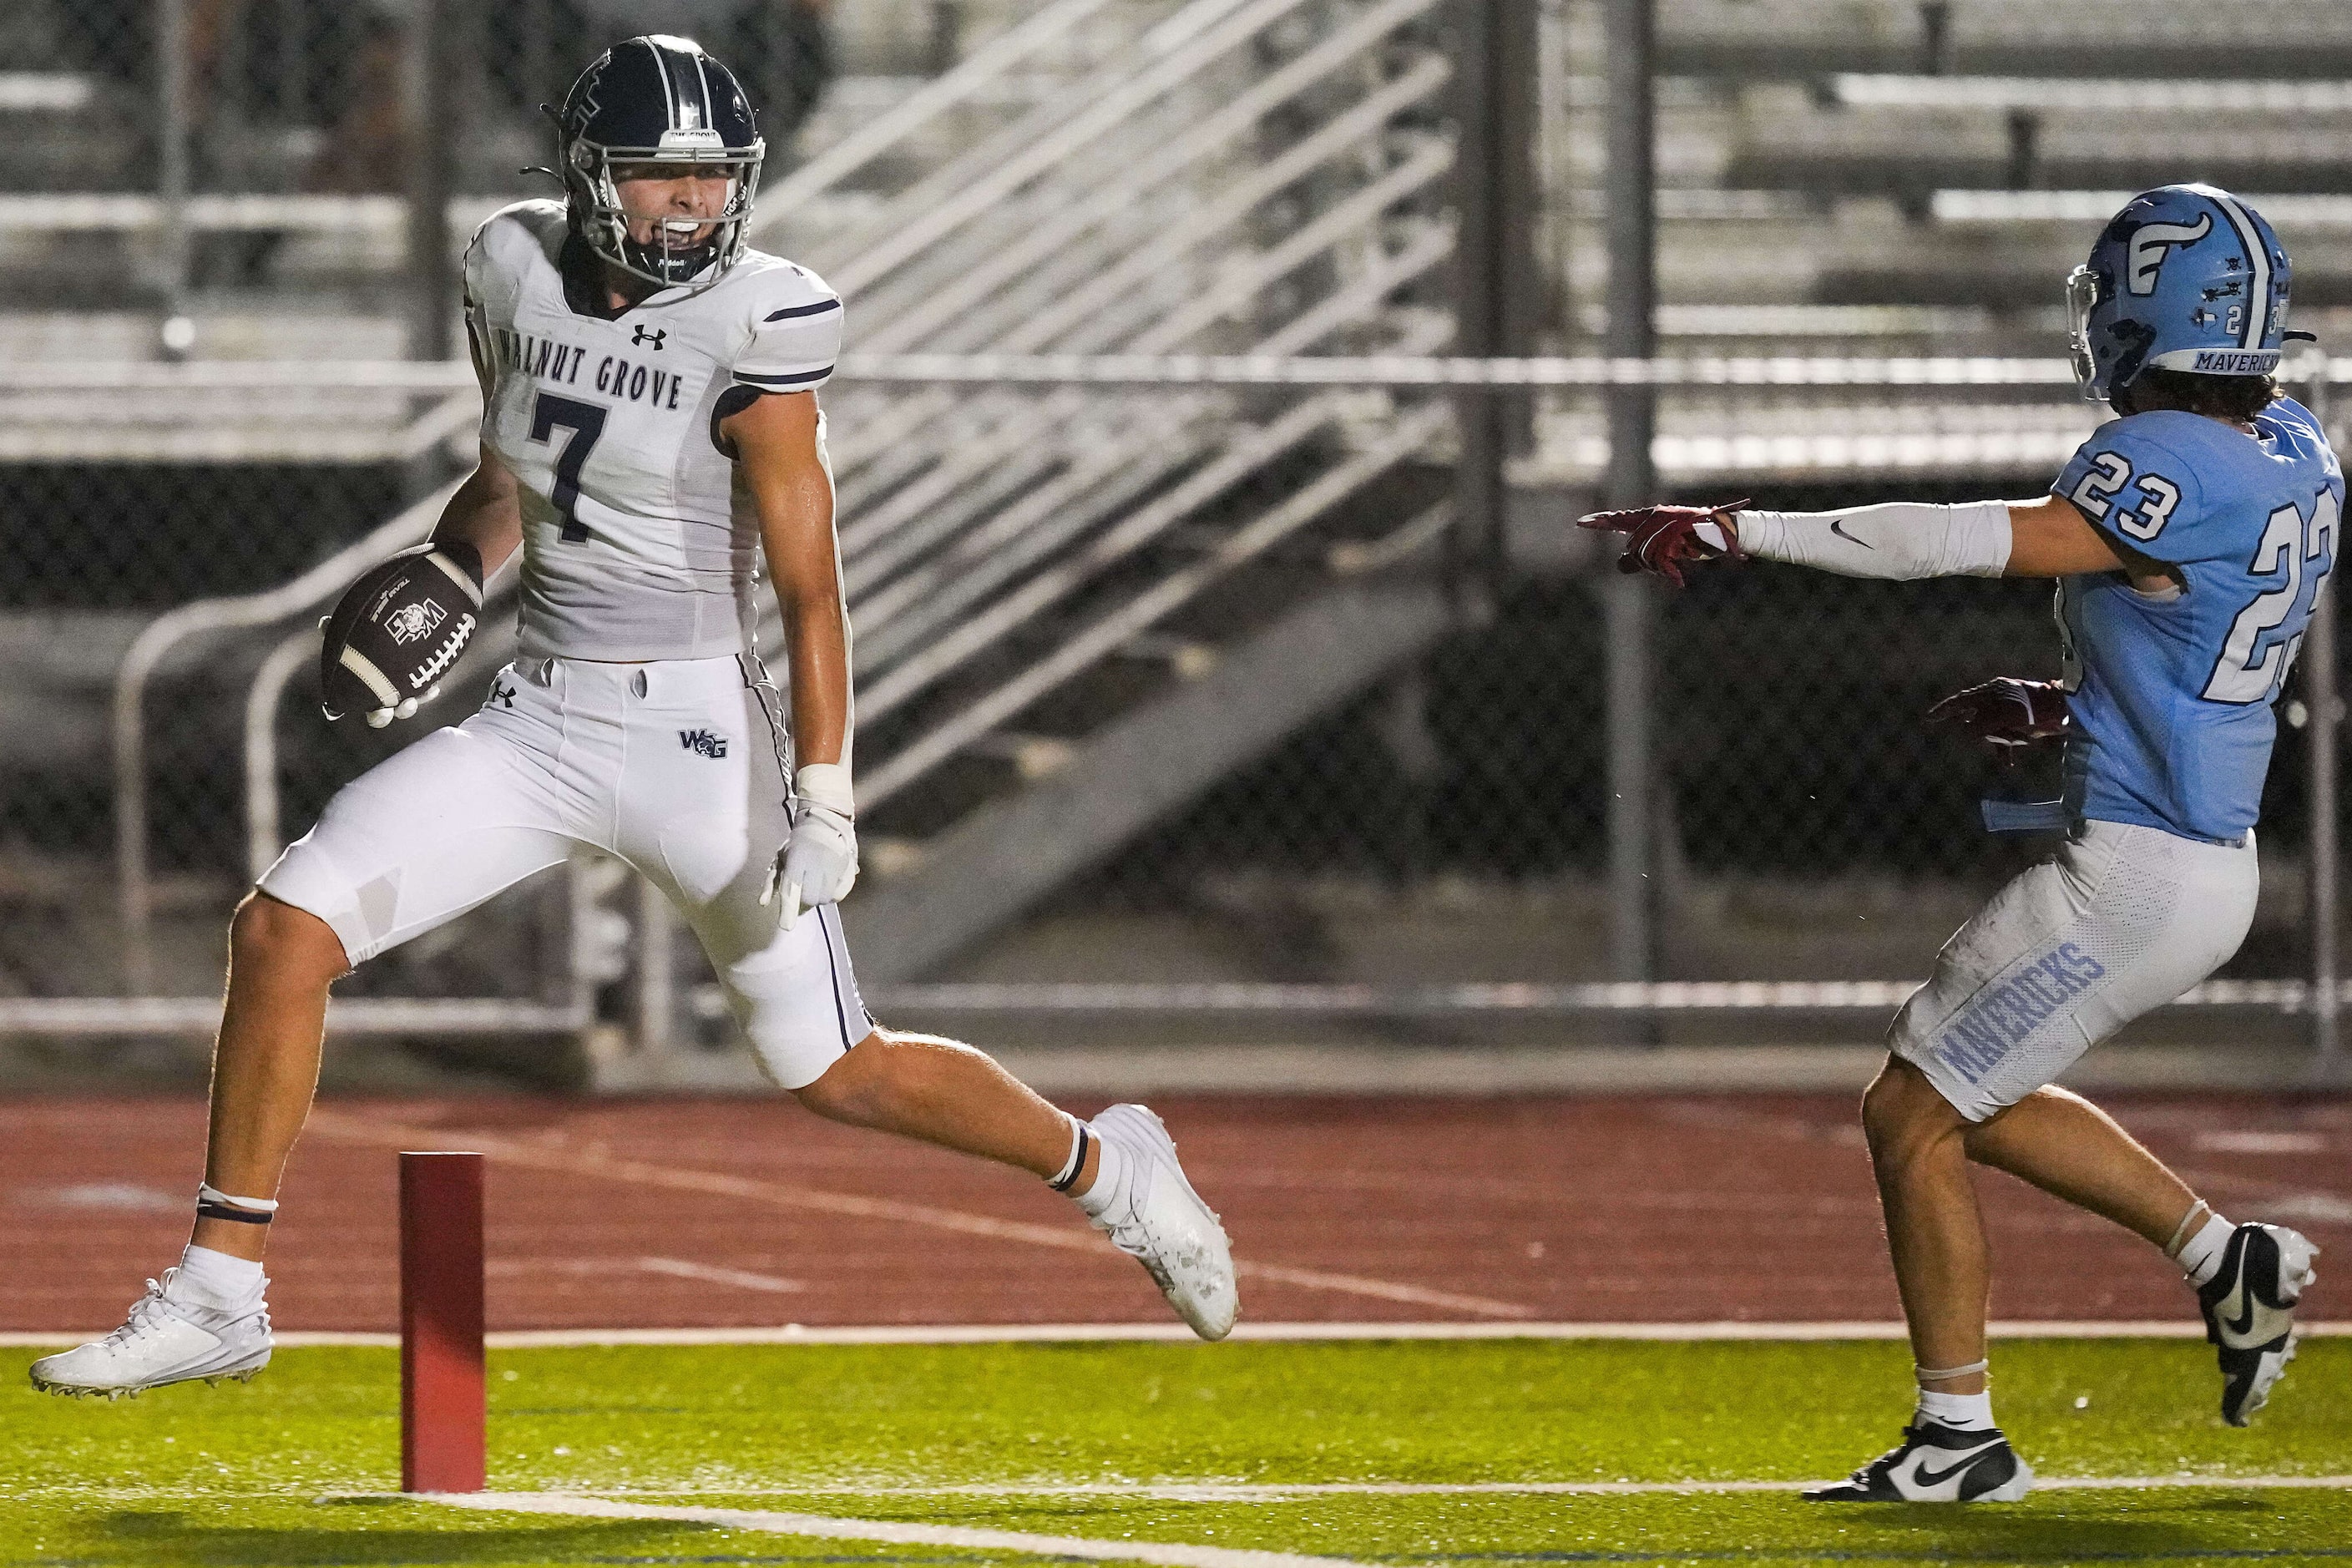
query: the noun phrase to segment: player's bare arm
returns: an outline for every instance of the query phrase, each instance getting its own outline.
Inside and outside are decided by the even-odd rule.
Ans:
[[[762,902],[782,897],[782,917],[788,929],[804,903],[812,907],[838,902],[854,886],[857,871],[854,796],[849,771],[851,706],[847,616],[842,593],[833,519],[834,497],[814,394],[760,395],[719,424],[720,438],[731,447],[757,512],[761,541],[785,629],[795,761],[793,835],[777,857]]]
[[[801,765],[844,763],[850,712],[849,643],[834,525],[834,487],[820,445],[818,405],[814,394],[762,395],[719,424],[757,506],[762,545],[784,626],[791,679],[792,727],[796,760]]]
[[[471,547],[480,561],[485,580],[498,572],[521,545],[522,531],[518,481],[499,455],[486,446],[481,449],[476,468],[450,497],[430,538],[433,544],[461,543]]]
[[[462,656],[479,624],[486,579],[514,553],[522,538],[518,483],[509,468],[486,442],[476,470],[454,491],[428,541],[367,571],[347,589],[322,625],[320,667],[323,713],[331,720],[357,711],[375,729],[412,716],[438,694],[444,678]]]

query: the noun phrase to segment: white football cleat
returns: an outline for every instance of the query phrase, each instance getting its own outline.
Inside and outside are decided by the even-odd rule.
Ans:
[[[28,1373],[36,1388],[58,1394],[119,1397],[171,1384],[199,1379],[213,1382],[226,1377],[247,1382],[270,1360],[272,1342],[267,1305],[258,1300],[246,1313],[229,1313],[167,1297],[176,1268],[148,1283],[148,1293],[131,1309],[127,1322],[100,1340],[33,1362]]]
[[[1117,1146],[1128,1160],[1127,1202],[1092,1221],[1119,1249],[1140,1260],[1175,1311],[1204,1340],[1220,1341],[1231,1331],[1238,1311],[1238,1293],[1228,1239],[1216,1215],[1197,1194],[1186,1178],[1161,1119],[1143,1105],[1118,1103],[1093,1118],[1089,1125],[1099,1138]]]

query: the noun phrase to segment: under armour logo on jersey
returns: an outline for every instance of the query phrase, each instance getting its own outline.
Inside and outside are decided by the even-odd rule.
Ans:
[[[486,709],[491,701],[499,703],[509,710],[512,710],[518,689],[508,685],[501,679],[494,679],[493,685],[485,704]]]
[[[2168,255],[2170,246],[2195,244],[2211,231],[2212,218],[2210,213],[2200,213],[2194,224],[2146,223],[2133,233],[2128,252],[2126,288],[2133,296],[2147,296],[2154,291],[2161,266]]]
[[[645,345],[649,343],[654,350],[660,351],[663,347],[667,333],[666,328],[650,331],[641,323],[634,327],[632,342],[633,345]]]
[[[710,759],[723,759],[728,753],[728,742],[726,738],[707,729],[679,731],[682,747]]]

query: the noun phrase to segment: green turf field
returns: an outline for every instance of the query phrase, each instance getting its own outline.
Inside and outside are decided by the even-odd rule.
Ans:
[[[2047,1491],[2018,1505],[1955,1509],[1810,1506],[1783,1492],[1596,1495],[1344,1491],[1187,1496],[1185,1486],[1789,1480],[1838,1474],[1889,1444],[1906,1412],[1905,1349],[1894,1343],[1642,1343],[1495,1341],[1424,1342],[553,1349],[493,1353],[490,1485],[497,1489],[999,1529],[1100,1542],[1180,1542],[1394,1563],[1591,1562],[2341,1563],[2352,1558],[2352,1491],[2193,1485]],[[0,1351],[0,1564],[257,1564],[1015,1563],[1050,1556],[936,1544],[869,1543],[674,1521],[467,1512],[380,1495],[397,1485],[395,1355],[388,1350],[289,1350],[252,1385],[175,1387],[115,1405],[45,1398],[23,1381],[31,1352]],[[2352,1473],[2352,1340],[2310,1343],[2272,1408],[2242,1433],[2220,1424],[2209,1352],[2198,1342],[2028,1342],[1999,1350],[1996,1394],[2003,1424],[2043,1477],[2312,1477]]]

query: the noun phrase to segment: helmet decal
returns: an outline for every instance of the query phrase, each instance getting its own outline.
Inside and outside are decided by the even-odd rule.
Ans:
[[[2216,190],[2213,197],[2230,221],[2246,254],[2252,273],[2248,281],[2246,307],[2239,347],[2257,350],[2263,344],[2271,305],[2271,250],[2276,242],[2252,212],[2234,197]]]
[[[2271,374],[2280,359],[2292,279],[2287,254],[2266,221],[2237,196],[2212,185],[2186,184],[2158,187],[2134,197],[2103,229],[2087,259],[2068,279],[2065,295],[2074,369],[2087,398],[2108,399],[2146,368],[2231,376]]]
[[[2132,234],[2129,244],[2129,263],[2126,277],[2128,291],[2134,295],[2146,296],[2154,292],[2160,268],[2173,246],[2195,243],[2211,231],[2212,220],[2210,214],[2200,214],[2195,223],[2187,225],[2153,223],[2141,226]]]

